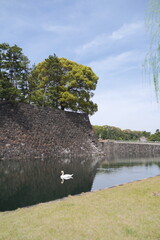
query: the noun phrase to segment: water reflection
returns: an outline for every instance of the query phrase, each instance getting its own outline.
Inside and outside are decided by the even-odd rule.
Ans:
[[[92,191],[112,186],[119,184],[144,178],[160,174],[160,158],[144,159],[120,159],[118,160],[114,159],[101,161],[96,158],[67,158],[61,159],[54,158],[49,160],[41,159],[22,161],[0,161],[0,211],[12,210],[18,208],[33,205],[41,202],[45,202],[65,197],[65,196],[78,194],[84,192]],[[74,174],[72,179],[64,180],[62,185],[61,173],[62,169],[66,173],[70,173]]]
[[[160,158],[145,158],[129,159],[125,158],[127,159],[121,159],[109,161],[108,160],[101,163],[99,167],[97,168],[97,172],[92,186],[91,191],[93,191],[110,187],[125,183],[155,176],[160,174]]]
[[[65,196],[78,194],[82,192],[86,192],[91,190],[92,184],[94,178],[96,173],[97,163],[96,159],[73,158],[67,159],[59,159],[55,158],[50,160],[35,160],[22,162],[18,161],[10,161],[0,162],[0,211],[12,210],[18,208],[31,205],[36,204],[40,202],[45,202],[65,197]],[[61,180],[60,177],[62,168],[66,172],[70,172],[74,174],[74,179],[71,179],[61,184]]]

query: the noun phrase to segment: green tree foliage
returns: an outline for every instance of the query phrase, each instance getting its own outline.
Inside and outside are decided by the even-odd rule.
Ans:
[[[7,101],[11,100],[15,100],[15,99],[24,101],[26,94],[27,96],[28,90],[28,80],[27,82],[29,71],[29,61],[27,57],[23,55],[22,51],[23,50],[16,45],[12,46],[6,43],[2,43],[1,45],[0,43],[0,100],[7,100]]]
[[[0,100],[13,101],[18,97],[18,91],[12,84],[7,77],[3,76],[3,78],[1,74],[0,75]]]
[[[40,106],[50,106],[50,107],[62,109],[62,110],[67,109],[80,112],[84,112],[91,115],[97,110],[97,104],[93,103],[91,99],[93,96],[93,90],[95,90],[98,78],[92,70],[91,68],[77,63],[64,58],[58,58],[56,55],[50,56],[42,62],[35,66],[31,69],[29,66],[29,61],[27,57],[23,55],[21,48],[16,45],[12,46],[6,43],[2,43],[0,46],[0,101],[20,101],[28,103],[32,103],[36,104]]]
[[[147,30],[149,34],[150,38],[150,48],[148,53],[145,59],[144,67],[147,74],[148,75],[152,77],[154,83],[157,101],[159,100],[159,95],[160,91],[159,86],[159,82],[160,62],[160,0],[150,0],[149,3],[147,12],[146,17],[146,24]]]
[[[148,139],[150,141],[160,142],[160,132],[158,128],[155,133],[151,135]]]
[[[29,81],[29,88],[30,92],[29,96],[29,100],[34,103],[41,106],[49,106],[57,108],[59,107],[58,101],[59,97],[59,93],[61,89],[62,83],[62,67],[60,62],[56,55],[52,56],[49,56],[49,58],[35,66],[32,71],[28,81]]]
[[[69,109],[77,112],[83,112],[87,113],[91,115],[97,111],[97,105],[91,101],[93,94],[92,90],[95,90],[98,78],[92,70],[91,68],[77,63],[64,58],[59,58],[55,55],[51,56],[44,61],[38,64],[33,70],[29,79],[30,101],[38,105],[45,106],[50,106],[64,110],[65,109]]]
[[[121,140],[128,140],[126,141],[133,140],[138,140],[143,136],[147,138],[150,136],[150,132],[142,131],[136,131],[126,130],[122,130],[119,128],[106,125],[104,126],[93,126],[93,128],[96,134],[97,138],[104,139]]]

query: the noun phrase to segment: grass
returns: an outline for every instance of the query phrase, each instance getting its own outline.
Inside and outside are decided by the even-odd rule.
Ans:
[[[19,209],[9,212],[0,212],[0,240],[61,240],[65,239],[72,240],[149,240],[160,240],[160,177],[158,176],[153,178],[147,179],[100,191],[82,194],[77,196],[70,196],[62,200],[45,203],[26,208]]]

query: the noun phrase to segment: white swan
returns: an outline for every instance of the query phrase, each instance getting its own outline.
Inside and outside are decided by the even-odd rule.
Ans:
[[[64,171],[61,171],[61,176],[59,177],[63,180],[67,180],[73,178],[73,174],[64,174]]]

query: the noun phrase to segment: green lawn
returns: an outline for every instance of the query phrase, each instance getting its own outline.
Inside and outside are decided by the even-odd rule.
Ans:
[[[160,240],[160,177],[158,176],[153,178],[147,179],[100,191],[82,194],[77,196],[70,196],[62,200],[40,204],[32,207],[20,209],[10,212],[0,212],[0,240],[27,240],[31,239],[38,240],[61,240],[65,239],[72,240],[133,240]]]

